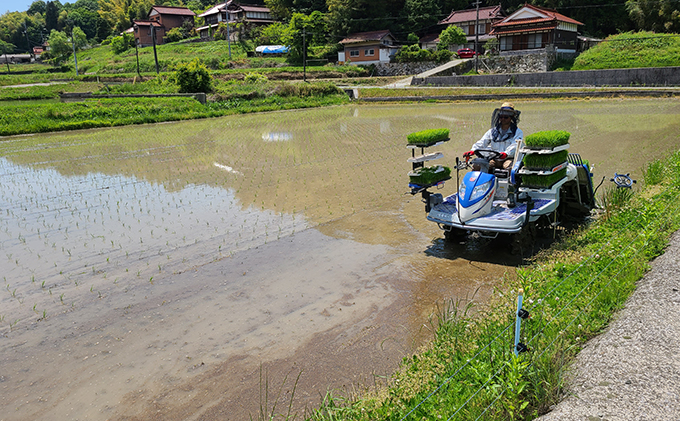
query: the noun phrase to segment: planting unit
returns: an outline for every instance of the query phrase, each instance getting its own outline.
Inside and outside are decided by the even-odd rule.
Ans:
[[[426,167],[424,163],[445,157],[442,152],[425,153],[426,148],[437,146],[449,140],[449,129],[432,129],[413,133],[407,136],[407,148],[411,150],[411,157],[407,161],[412,164],[412,170],[408,174],[410,180],[409,185],[412,195],[420,193],[422,196],[428,212],[429,212],[430,195],[429,188],[436,186],[441,187],[445,181],[450,180],[451,168],[439,165]],[[420,155],[415,155],[418,148],[420,151]]]

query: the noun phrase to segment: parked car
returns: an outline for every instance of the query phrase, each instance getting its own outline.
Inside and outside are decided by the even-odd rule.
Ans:
[[[457,49],[457,53],[459,57],[460,58],[473,58],[477,53],[473,50],[469,48],[463,48],[458,50]]]

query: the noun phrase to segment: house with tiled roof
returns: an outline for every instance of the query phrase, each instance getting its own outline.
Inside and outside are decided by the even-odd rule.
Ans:
[[[479,15],[476,8],[461,10],[455,10],[450,13],[448,17],[439,22],[439,25],[455,25],[462,29],[466,36],[466,44],[460,45],[451,49],[468,48],[475,49],[475,41],[477,38],[480,53],[485,42],[494,38],[490,33],[494,23],[503,19],[506,15],[502,10],[500,5],[495,6],[479,7]]]
[[[493,24],[490,34],[499,39],[500,53],[509,51],[542,49],[552,45],[558,53],[576,53],[578,41],[578,27],[584,24],[550,9],[526,4],[524,6],[509,16]]]
[[[395,44],[396,40],[389,30],[382,30],[380,31],[375,31],[349,34],[339,43],[343,45],[343,50],[338,52],[338,62],[357,65],[366,65],[382,63],[389,63],[396,54],[399,48]]]
[[[240,4],[230,0],[216,5],[197,16],[204,19],[203,25],[196,29],[201,38],[211,38],[217,29],[220,23],[244,23],[253,26],[262,26],[274,23],[274,19],[269,8],[264,6]]]
[[[133,21],[132,31],[134,34],[137,45],[142,47],[152,45],[154,35],[156,40],[156,44],[161,44],[165,43],[165,36],[172,28],[186,26],[193,29],[195,13],[186,7],[162,6],[153,6],[150,10],[145,20],[137,20]]]

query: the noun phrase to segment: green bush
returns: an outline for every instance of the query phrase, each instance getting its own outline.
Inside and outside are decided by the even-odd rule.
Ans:
[[[529,147],[550,148],[567,144],[570,137],[570,133],[562,130],[555,130],[551,131],[544,131],[538,132],[528,135],[525,139],[525,145]]]
[[[134,37],[130,34],[124,33],[123,35],[111,38],[111,42],[110,43],[112,51],[116,54],[120,54],[128,50],[132,46],[131,43]]]
[[[166,40],[169,42],[176,42],[181,40],[184,39],[184,35],[179,27],[176,27],[169,30],[166,35]]]
[[[198,58],[197,58],[186,64],[182,64],[177,67],[173,75],[173,79],[179,87],[180,92],[186,93],[209,92],[212,90],[212,78],[208,69]]]
[[[453,55],[453,52],[449,51],[451,50],[438,50],[433,54],[433,58],[435,62],[440,63],[444,63],[450,61]]]
[[[254,72],[252,72],[247,74],[244,77],[244,82],[249,83],[264,83],[268,81],[268,77],[260,73]]]
[[[448,139],[449,135],[449,129],[442,128],[438,129],[429,129],[417,132],[412,133],[407,136],[407,140],[408,144],[413,145],[425,145]]]

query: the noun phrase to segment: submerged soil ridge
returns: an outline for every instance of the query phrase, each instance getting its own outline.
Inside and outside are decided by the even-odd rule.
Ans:
[[[639,281],[636,289],[604,333],[588,342],[576,358],[567,387],[566,398],[548,414],[539,418],[540,421],[565,420],[680,420],[680,315],[680,231],[673,233],[669,246],[664,253],[653,261],[651,270]]]

